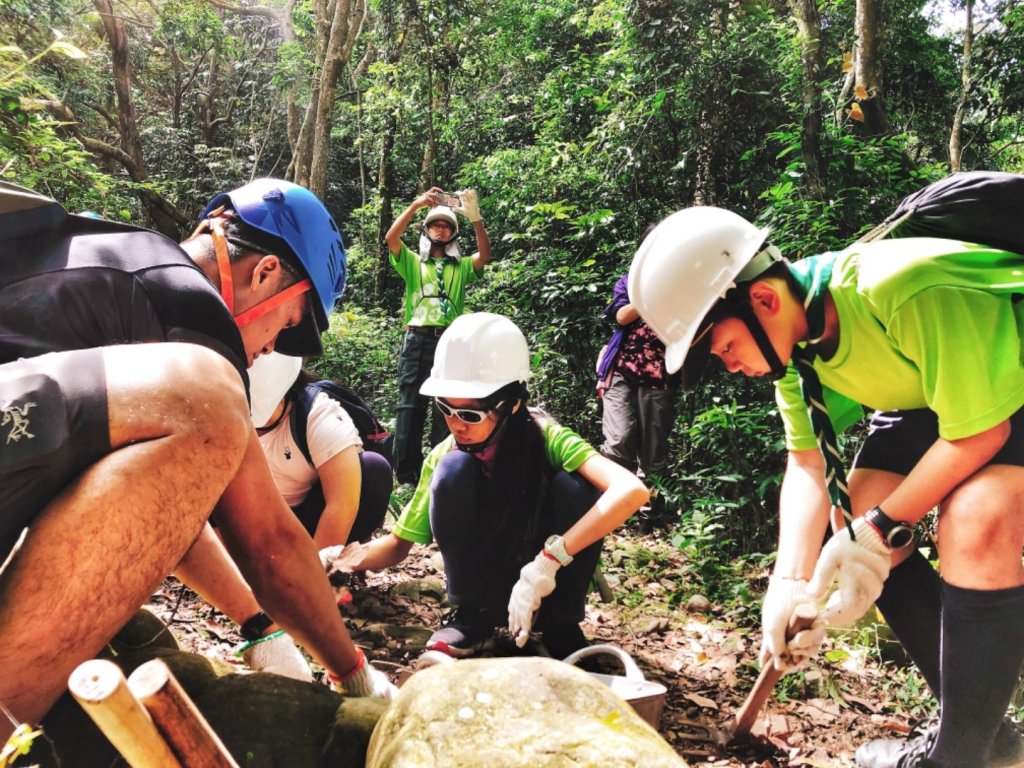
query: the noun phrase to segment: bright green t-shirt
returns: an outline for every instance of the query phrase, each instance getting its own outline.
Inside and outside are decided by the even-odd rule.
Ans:
[[[424,461],[417,487],[411,500],[402,512],[392,531],[399,538],[421,544],[428,544],[432,539],[429,517],[429,506],[431,477],[442,457],[452,450],[456,450],[453,436],[449,436],[433,448]],[[545,415],[541,414],[536,417],[542,429],[549,466],[572,473],[576,471],[590,458],[597,455],[597,451],[571,429],[561,426]]]
[[[833,421],[840,430],[854,421],[857,403],[878,410],[929,408],[937,414],[940,435],[950,441],[977,434],[996,425],[1024,406],[1024,369],[1021,362],[1021,325],[1024,303],[1014,302],[1014,294],[1024,294],[1024,256],[980,245],[930,238],[905,238],[853,245],[838,254],[828,288],[838,311],[840,336],[837,351],[831,359],[815,361]],[[777,385],[777,398],[786,428],[787,448],[806,451],[817,446],[800,392],[798,377],[792,368]]]
[[[403,243],[397,255],[389,253],[390,261],[405,283],[405,299],[404,304],[406,325],[423,326],[449,326],[463,311],[466,286],[482,276],[473,269],[473,257],[443,258],[443,293],[447,296],[448,302],[443,301],[438,277],[437,260],[431,258],[423,261]]]

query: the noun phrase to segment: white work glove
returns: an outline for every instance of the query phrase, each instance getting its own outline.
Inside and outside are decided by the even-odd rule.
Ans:
[[[458,192],[461,204],[453,208],[454,211],[463,215],[472,222],[481,221],[481,216],[479,209],[476,190],[469,189]]]
[[[357,542],[346,545],[336,545],[327,547],[319,551],[319,557],[327,575],[336,599],[339,605],[350,602],[352,598],[349,586],[354,567],[361,563],[369,550],[369,545]]]
[[[837,532],[824,547],[808,587],[808,592],[819,601],[827,595],[834,581],[838,580],[838,588],[830,597],[822,614],[823,623],[832,626],[845,626],[851,624],[865,614],[880,595],[891,566],[890,549],[876,529],[861,517],[850,525],[856,540],[852,540],[848,528]]]
[[[540,606],[542,599],[550,594],[555,589],[555,574],[560,567],[558,562],[542,551],[536,558],[521,569],[520,577],[512,589],[508,608],[509,618],[509,629],[518,647],[523,648],[529,638],[534,614]]]
[[[329,674],[328,678],[334,691],[348,696],[381,698],[387,701],[392,701],[398,693],[398,688],[390,682],[384,673],[372,667],[368,662],[364,653],[359,649],[359,660],[355,668],[343,677],[339,678]]]
[[[312,671],[307,661],[290,636],[280,630],[267,636],[245,644],[241,650],[242,657],[247,666],[255,672],[266,672],[280,675],[305,682],[313,682]]]
[[[789,578],[772,575],[762,606],[762,630],[763,636],[759,662],[763,666],[772,661],[776,669],[789,672],[810,660],[818,651],[825,637],[825,626],[819,617],[811,628],[800,632],[787,640],[787,628],[794,611],[799,605],[809,605],[816,610],[813,597],[807,593],[808,580]]]

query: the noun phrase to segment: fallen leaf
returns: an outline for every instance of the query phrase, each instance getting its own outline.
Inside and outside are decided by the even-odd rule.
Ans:
[[[684,697],[700,707],[716,710],[718,709],[717,703],[711,699],[694,693],[687,693]]]

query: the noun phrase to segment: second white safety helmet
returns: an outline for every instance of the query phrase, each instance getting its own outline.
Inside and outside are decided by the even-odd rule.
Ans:
[[[249,370],[251,406],[251,415],[253,423],[256,427],[263,427],[269,422],[277,406],[299,375],[302,365],[302,358],[273,353],[258,356]]]
[[[481,312],[462,315],[455,319],[439,340],[430,376],[419,389],[422,395],[434,397],[476,399],[484,398],[510,383],[527,381],[530,377],[530,356],[526,340],[520,329],[509,318],[493,313]]]
[[[762,250],[768,231],[755,226],[737,214],[720,208],[695,206],[673,213],[660,222],[639,247],[629,271],[628,286],[630,300],[644,320],[666,345],[666,365],[670,373],[681,368],[709,310],[739,282],[750,280],[780,258],[775,248]]]

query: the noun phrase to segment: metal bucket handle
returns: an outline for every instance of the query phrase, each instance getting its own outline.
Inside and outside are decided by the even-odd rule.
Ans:
[[[627,680],[641,682],[645,681],[645,677],[630,655],[620,647],[609,644],[597,644],[582,648],[572,653],[563,660],[566,664],[575,665],[580,659],[596,655],[607,655],[614,656],[622,665]]]

